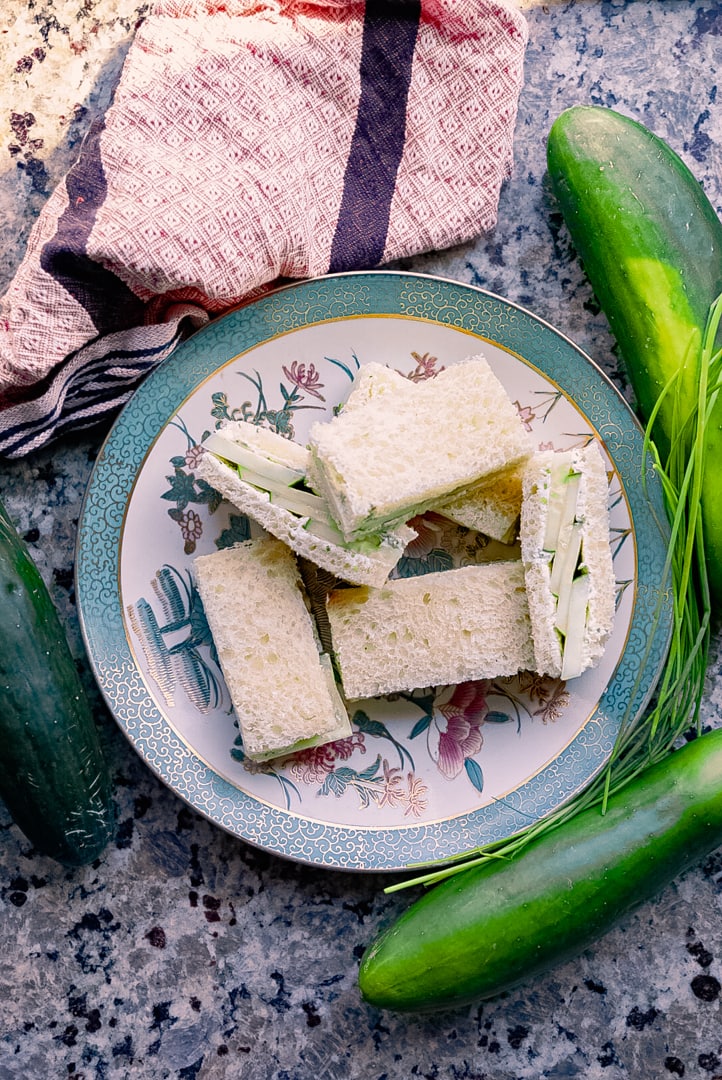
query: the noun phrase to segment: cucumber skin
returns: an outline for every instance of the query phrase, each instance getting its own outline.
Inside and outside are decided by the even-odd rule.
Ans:
[[[592,807],[531,842],[513,860],[490,860],[445,880],[420,898],[370,945],[362,958],[358,983],[363,997],[369,1004],[396,1011],[427,1011],[457,1007],[497,995],[578,954],[605,933],[625,913],[657,894],[663,887],[722,843],[722,729],[707,733],[673,753],[610,797],[606,814]]]
[[[69,867],[90,863],[101,854],[114,832],[114,808],[110,774],[100,746],[89,701],[77,671],[51,597],[27,549],[0,504],[0,778],[0,795],[15,823],[38,851]]]
[[[682,362],[689,347],[693,363],[687,363],[676,393],[664,400],[652,435],[664,462],[678,421],[674,421],[675,398],[683,416],[688,414],[697,397],[697,356],[710,306],[722,290],[722,223],[695,177],[674,151],[644,126],[612,110],[598,106],[574,106],[556,117],[547,139],[547,161],[550,184],[577,253],[615,339],[644,422],[648,421],[661,391]],[[719,478],[719,463],[722,459],[722,399],[713,412],[706,445],[707,459],[702,495],[705,546],[711,591],[722,602],[722,489]]]

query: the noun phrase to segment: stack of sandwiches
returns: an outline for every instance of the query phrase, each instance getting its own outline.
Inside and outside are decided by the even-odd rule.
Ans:
[[[483,356],[475,356],[423,382],[415,382],[375,362],[362,366],[345,405],[328,421],[314,424],[305,448],[250,422],[229,422],[208,437],[198,473],[226,499],[262,527],[265,535],[195,560],[197,584],[248,756],[263,761],[351,735],[346,702],[396,692],[516,674],[527,670],[569,680],[598,663],[614,623],[615,589],[609,534],[607,473],[597,443],[565,452],[536,452],[515,406]],[[410,524],[430,510],[509,546],[509,558],[405,579],[393,571],[416,534]],[[313,566],[317,580],[331,581],[315,618],[299,567]]]

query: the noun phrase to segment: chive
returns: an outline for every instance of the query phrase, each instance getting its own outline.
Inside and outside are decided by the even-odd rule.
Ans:
[[[705,437],[722,385],[722,349],[713,351],[722,316],[722,293],[710,308],[699,354],[685,357],[659,397],[646,427],[643,454],[643,477],[649,459],[660,480],[670,531],[663,581],[671,578],[673,602],[673,625],[666,665],[651,707],[635,723],[629,715],[623,718],[607,766],[579,793],[567,803],[514,836],[458,854],[450,865],[386,887],[386,894],[414,885],[431,885],[491,858],[513,858],[532,840],[558,827],[586,808],[597,806],[604,814],[609,795],[618,791],[668,754],[690,729],[700,733],[700,713],[710,646],[711,605],[703,540],[701,487],[705,464]],[[675,410],[673,435],[666,464],[662,462],[652,436],[662,400],[676,391],[676,384],[688,362],[698,371],[698,396],[689,416],[683,417]],[[661,597],[654,619],[658,622],[663,601]]]

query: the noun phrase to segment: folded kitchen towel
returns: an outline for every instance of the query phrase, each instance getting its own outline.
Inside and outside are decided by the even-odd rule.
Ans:
[[[495,225],[500,187],[511,170],[513,134],[527,37],[526,20],[510,0],[160,0],[136,33],[109,110],[91,126],[75,164],[44,206],[0,311],[0,455],[17,458],[68,429],[86,427],[126,401],[137,384],[193,328],[275,283],[353,269],[373,269],[397,258],[462,243]]]

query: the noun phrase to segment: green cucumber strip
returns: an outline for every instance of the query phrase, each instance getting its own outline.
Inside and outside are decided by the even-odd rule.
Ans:
[[[308,452],[307,448],[281,435],[274,431],[249,422],[239,422],[233,430],[233,440],[248,449],[264,456],[270,460],[298,470],[305,474],[308,464]]]
[[[397,535],[385,532],[350,542],[345,540],[329,512],[325,498],[296,485],[305,479],[305,471],[265,458],[266,438],[259,440],[265,453],[259,453],[256,448],[243,445],[224,437],[222,432],[215,432],[208,436],[204,444],[205,448],[236,470],[244,482],[269,496],[270,502],[297,516],[307,531],[322,540],[353,552],[361,552],[373,557],[383,545],[387,545],[389,552],[404,547],[407,540],[401,528]],[[253,428],[273,442],[286,444],[288,441],[272,432]],[[307,452],[293,443],[303,456],[304,464],[308,462]],[[410,530],[406,530],[409,540],[415,534]]]
[[[212,434],[233,445],[242,447],[269,460],[298,470],[305,473],[308,461],[308,449],[270,429],[264,428],[249,421],[236,421],[229,432],[226,428],[218,429]]]
[[[583,662],[583,644],[586,621],[588,586],[587,575],[578,575],[581,552],[582,522],[577,520],[577,505],[582,475],[562,461],[552,467],[549,479],[547,515],[543,548],[550,553],[550,589],[556,598],[555,629],[559,635],[562,657],[563,678],[571,678],[581,673]]]
[[[566,472],[562,481],[563,501],[559,534],[561,540],[566,538],[576,518],[577,503],[581,477],[579,473]]]
[[[266,483],[248,479],[251,474],[279,485],[287,487],[304,480],[305,470],[270,459],[264,454],[225,438],[221,433],[214,432],[203,442],[206,449],[239,467],[243,471],[241,475],[248,482],[268,490]]]
[[[563,547],[558,548],[553,562],[550,580],[550,586],[557,597],[557,612],[555,624],[563,633],[567,633],[567,622],[571,587],[577,571],[580,557],[582,537],[582,522],[574,522],[569,530],[568,537]]]
[[[581,475],[560,462],[551,471],[548,490],[548,501],[543,548],[547,552],[555,552],[564,529],[574,521]]]
[[[304,526],[306,530],[321,539],[326,540],[338,546],[349,547],[339,530],[335,526],[329,519],[320,519],[316,517],[309,516]]]
[[[261,491],[267,492],[272,502],[301,517],[310,517],[331,524],[325,501],[322,497],[294,486],[304,480],[304,471],[269,459],[262,454],[223,437],[222,433],[212,433],[204,443],[206,449],[236,467],[242,480]]]
[[[582,673],[584,660],[584,633],[586,625],[589,590],[589,578],[587,574],[582,574],[575,578],[569,590],[569,605],[567,621],[567,628],[562,659],[561,679],[566,680],[577,677]]]
[[[268,484],[262,485],[258,482],[249,479],[249,473],[241,477],[255,486],[262,487],[269,492],[272,502],[301,517],[312,517],[320,521],[327,521],[331,524],[324,499],[310,492],[293,488],[286,488]]]

